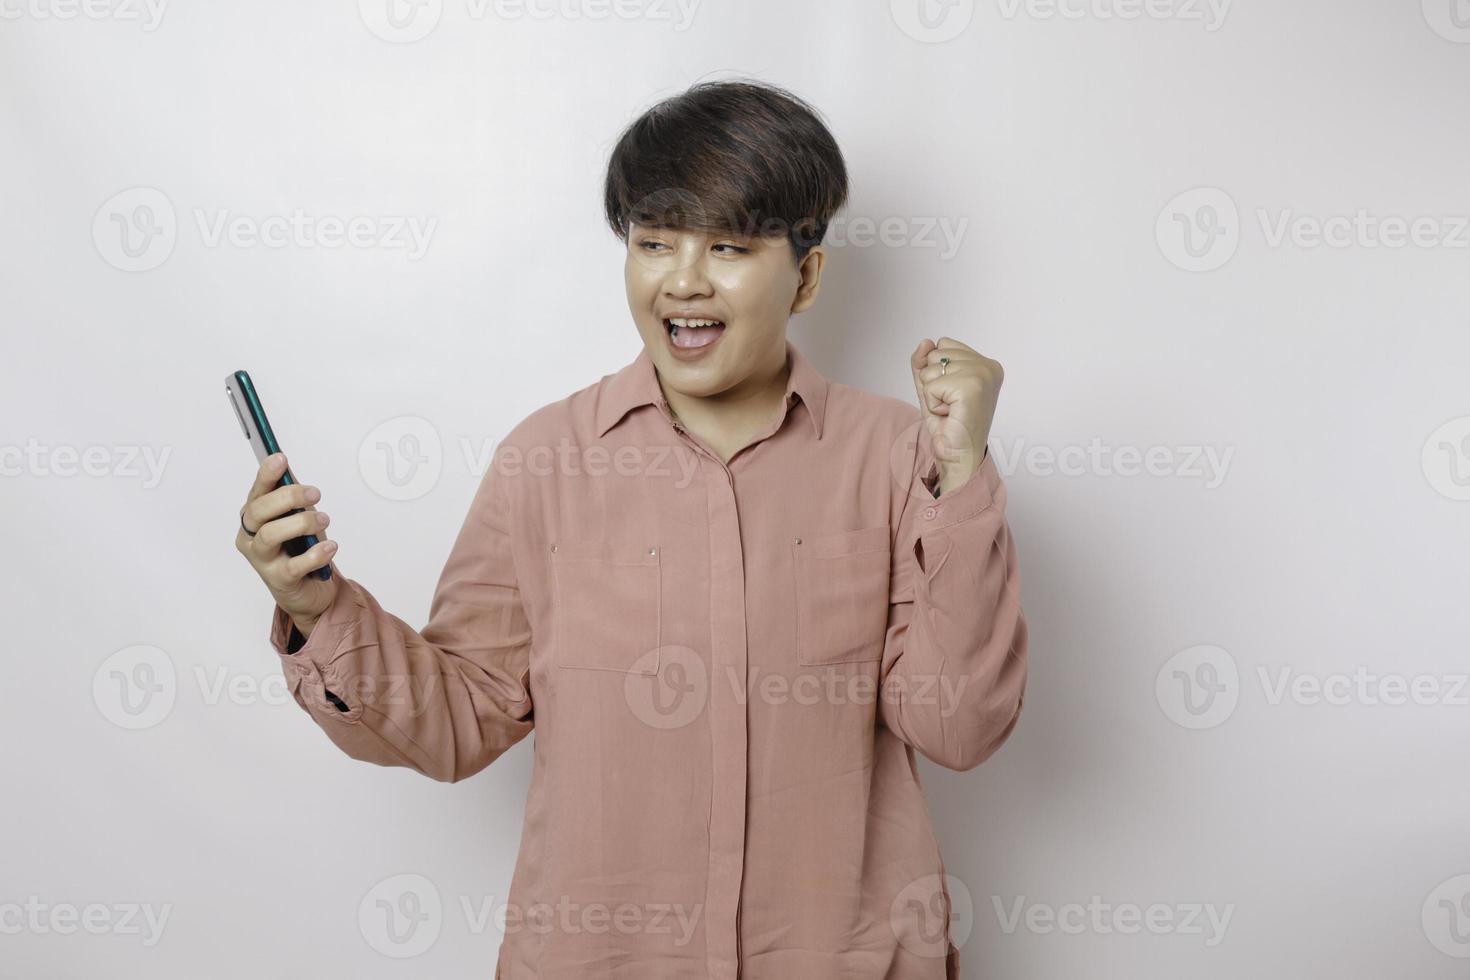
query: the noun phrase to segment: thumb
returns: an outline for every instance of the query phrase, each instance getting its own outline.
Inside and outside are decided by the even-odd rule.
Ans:
[[[944,421],[942,417],[926,411],[923,420],[924,428],[928,435],[931,448],[936,459],[943,458],[946,448],[941,432]]]
[[[920,373],[927,365],[927,354],[938,346],[931,339],[925,338],[920,343],[911,356],[911,368],[917,399],[919,403],[923,417],[927,420],[933,417],[932,413],[928,406],[928,400],[925,395],[924,384],[920,377]]]

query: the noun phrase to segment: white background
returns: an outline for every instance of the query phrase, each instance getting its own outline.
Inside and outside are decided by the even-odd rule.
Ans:
[[[911,399],[907,356],[922,337],[957,336],[1008,368],[992,445],[1007,480],[1031,635],[1030,683],[1020,728],[995,758],[965,775],[921,763],[946,862],[973,906],[962,951],[965,977],[1459,978],[1470,960],[1470,692],[1465,691],[1470,472],[1467,185],[1470,6],[1458,0],[1245,2],[1073,0],[1062,8],[994,0],[917,9],[914,0],[591,5],[485,7],[469,0],[402,8],[396,29],[380,1],[167,4],[158,18],[138,1],[0,0],[0,321],[6,611],[0,870],[0,977],[487,977],[501,936],[477,914],[504,901],[516,854],[532,746],[528,738],[476,779],[453,786],[346,759],[286,696],[267,636],[269,597],[231,543],[253,465],[221,393],[227,371],[251,369],[301,479],[322,486],[342,569],[416,627],[491,448],[520,418],[631,361],[639,346],[623,297],[621,247],[600,220],[602,167],[618,131],[650,103],[703,78],[747,74],[789,86],[822,109],[848,158],[854,188],[817,308],[793,321],[791,337],[831,378]],[[298,210],[315,220],[411,218],[432,229],[425,250],[290,238],[277,248],[208,234],[221,218],[257,223]],[[422,883],[443,902],[419,956],[401,959],[372,923],[376,897]],[[429,427],[420,484],[397,489],[378,450]],[[100,935],[19,919],[31,897],[50,910],[102,905]],[[1340,246],[1312,244],[1311,223],[1363,212]],[[119,679],[163,686],[142,717],[126,710]],[[129,904],[170,914],[156,943]],[[1420,240],[1394,247],[1393,223],[1417,220]],[[1153,451],[1154,472],[1131,473],[1128,454]],[[1129,931],[1131,904],[1164,925]],[[887,241],[865,240],[862,224],[888,220]],[[1398,685],[1419,686],[1421,703],[1393,704]],[[162,458],[158,476],[128,457],[136,450]],[[1223,932],[1191,905],[1230,915]],[[964,231],[952,249],[930,224]],[[1083,461],[1060,473],[1045,454]]]

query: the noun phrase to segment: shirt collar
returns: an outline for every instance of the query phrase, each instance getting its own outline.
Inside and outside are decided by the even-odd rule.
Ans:
[[[612,428],[632,409],[649,404],[657,405],[664,399],[651,356],[645,346],[633,361],[617,372],[602,386],[596,410],[597,434],[599,438]],[[828,393],[828,381],[788,338],[785,342],[790,369],[785,398],[789,405],[794,394],[806,410],[816,438],[821,439],[824,412]]]

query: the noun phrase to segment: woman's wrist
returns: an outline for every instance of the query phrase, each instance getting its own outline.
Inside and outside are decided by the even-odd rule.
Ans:
[[[294,616],[290,616],[290,621],[294,628],[301,633],[303,637],[309,638],[310,634],[317,624],[319,620],[315,618],[307,617],[298,618]]]

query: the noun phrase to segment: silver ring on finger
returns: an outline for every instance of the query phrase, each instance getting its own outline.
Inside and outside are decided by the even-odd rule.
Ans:
[[[243,518],[243,511],[240,516],[240,525],[241,529],[247,536],[252,538],[255,537],[257,532],[252,531],[245,526]]]
[[[941,372],[941,376],[944,375],[950,360],[948,356],[943,356],[940,358]]]

